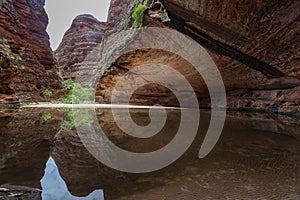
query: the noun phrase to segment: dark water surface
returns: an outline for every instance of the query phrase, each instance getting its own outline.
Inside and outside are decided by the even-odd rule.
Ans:
[[[211,153],[203,159],[198,159],[198,153],[209,124],[210,118],[209,112],[201,112],[200,127],[195,141],[186,153],[174,163],[164,169],[154,172],[142,174],[133,174],[116,171],[100,163],[88,152],[82,143],[75,129],[69,124],[68,111],[64,110],[26,108],[21,109],[0,109],[0,185],[16,185],[37,188],[41,188],[40,181],[43,176],[46,163],[50,155],[55,160],[61,175],[73,195],[84,196],[97,189],[104,189],[105,199],[133,199],[165,200],[232,199],[300,199],[300,126],[299,119],[285,116],[277,116],[261,114],[229,112],[226,120],[225,127],[217,144]],[[160,133],[150,139],[139,139],[128,136],[119,129],[115,123],[110,109],[97,109],[97,119],[102,128],[111,141],[124,149],[135,152],[147,152],[159,149],[169,143],[175,135],[180,123],[180,110],[169,110],[167,123]],[[136,123],[140,125],[147,125],[150,121],[147,109],[131,109],[131,115]],[[61,128],[62,124],[65,129]]]

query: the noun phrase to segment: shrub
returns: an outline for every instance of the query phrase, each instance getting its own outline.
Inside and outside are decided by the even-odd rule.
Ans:
[[[52,97],[53,96],[53,92],[47,89],[46,88],[43,92],[43,95],[46,97]]]
[[[141,27],[143,22],[144,14],[144,13],[147,8],[147,6],[142,4],[139,4],[134,10],[132,16],[132,17],[134,20],[134,25],[132,26],[137,27]]]
[[[10,46],[7,40],[8,39],[3,38],[2,37],[1,42],[7,53],[9,55],[11,52]]]
[[[65,130],[69,130],[73,129],[73,128],[81,125],[82,124],[90,124],[94,123],[93,113],[92,115],[91,111],[93,110],[84,108],[82,109],[78,109],[66,108],[62,111],[66,113],[68,119],[63,121],[61,125],[61,128]],[[75,119],[74,116],[77,116]]]
[[[72,79],[67,79],[69,80],[66,80],[62,82],[63,88],[65,90],[69,90],[73,89],[74,85],[74,83]]]
[[[3,38],[1,38],[0,41],[2,44],[0,44],[4,47],[6,54],[10,61],[11,62],[14,64],[15,64],[14,67],[19,68],[18,65],[21,60],[22,62],[22,58],[17,54],[12,53],[12,51],[7,39]]]
[[[63,88],[63,90],[68,91],[68,95],[64,98],[60,98],[59,101],[64,103],[85,104],[92,103],[92,98],[94,94],[95,90],[94,88],[86,88],[82,86],[82,85],[78,83],[74,83],[72,79],[69,79],[62,82]],[[78,126],[83,123],[88,123],[90,124],[94,122],[94,120],[93,116],[90,112],[90,109],[77,109],[65,108],[61,110],[66,114],[66,115],[68,119],[63,121],[61,125],[61,128],[65,130],[70,130],[77,126]],[[80,116],[75,118],[74,117],[74,116]]]
[[[50,120],[52,117],[53,116],[49,113],[47,114],[42,115],[42,119],[45,121]]]
[[[79,104],[77,103],[85,104],[92,103],[92,98],[95,91],[95,89],[93,88],[86,88],[81,86],[81,84],[77,83],[72,83],[74,82],[70,79],[63,81],[63,89],[69,91],[66,97],[65,98],[61,98],[58,100],[64,103],[72,103]]]
[[[22,61],[22,58],[18,55],[13,55],[9,58],[13,61],[16,62]]]
[[[73,89],[71,91],[72,95],[73,103],[92,103],[92,98],[95,91],[95,89],[93,88],[85,88],[80,85],[81,84],[75,83]]]

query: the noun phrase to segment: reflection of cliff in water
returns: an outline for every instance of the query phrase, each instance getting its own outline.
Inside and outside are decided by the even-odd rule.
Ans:
[[[66,182],[71,193],[77,196],[84,196],[99,188],[103,189],[106,199],[161,199],[206,199],[210,198],[253,199],[261,198],[272,199],[294,199],[299,198],[300,186],[299,176],[300,172],[300,149],[299,134],[299,124],[298,119],[283,116],[275,117],[270,115],[242,113],[229,113],[226,121],[225,128],[219,141],[213,151],[203,160],[198,159],[198,153],[209,123],[209,113],[202,112],[199,133],[192,147],[178,160],[170,166],[162,170],[146,174],[131,174],[119,172],[105,166],[96,160],[85,148],[76,133],[76,128],[69,131],[60,130],[60,125],[63,120],[64,113],[49,109],[33,109],[11,110],[1,110],[0,119],[0,155],[4,166],[0,171],[0,184],[7,184],[22,185],[32,187],[40,187],[39,181],[43,176],[45,164],[52,148],[51,154],[56,162],[62,177]],[[110,109],[98,109],[97,114],[99,123],[107,136],[117,145],[128,150],[138,152],[146,152],[156,150],[169,143],[174,136],[178,127],[180,112],[173,110],[168,112],[168,120],[163,130],[156,136],[145,140],[133,138],[123,133],[115,124]],[[150,121],[147,110],[132,110],[131,114],[135,122],[140,125],[147,125]],[[51,119],[45,121],[41,117],[48,112],[52,115]],[[11,155],[5,161],[5,155]]]
[[[54,137],[59,129],[60,121],[55,115],[54,111],[50,109],[49,110],[39,109],[0,109],[0,184],[20,185],[32,187],[40,187],[39,181],[43,174],[44,167],[49,155],[51,143],[53,143]],[[53,113],[53,117],[46,121],[42,119],[42,116],[49,113]]]
[[[189,199],[196,197],[200,199],[211,197],[215,199],[223,197],[238,198],[276,198],[280,196],[284,198],[295,196],[300,188],[299,182],[300,166],[300,147],[299,142],[292,137],[280,134],[274,134],[273,132],[289,134],[283,131],[288,130],[296,136],[299,125],[296,119],[285,117],[278,119],[268,115],[258,114],[229,113],[223,135],[214,150],[206,159],[198,160],[198,152],[209,123],[209,113],[202,113],[199,133],[193,145],[186,154],[175,163],[160,171],[142,175],[117,172],[96,161],[82,145],[79,138],[75,133],[75,129],[71,132],[62,131],[57,140],[53,151],[53,155],[71,191],[80,195],[85,195],[97,188],[103,188],[107,199],[142,199],[146,197],[150,199],[172,199],[176,198]],[[135,139],[121,132],[114,122],[109,110],[98,110],[98,119],[105,133],[119,146],[125,149],[137,152],[153,151],[160,148],[166,144],[174,137],[174,133],[177,129],[180,115],[177,111],[169,111],[169,120],[162,132],[153,138],[145,140]],[[147,112],[141,111],[130,113],[134,120],[142,126],[150,122]]]

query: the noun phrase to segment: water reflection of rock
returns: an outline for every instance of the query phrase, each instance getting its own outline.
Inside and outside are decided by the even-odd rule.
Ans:
[[[73,195],[82,196],[89,194],[92,191],[99,188],[104,189],[105,195],[109,197],[118,197],[127,192],[128,188],[120,187],[111,187],[117,184],[125,185],[135,181],[138,175],[119,172],[108,167],[107,167],[96,160],[86,149],[81,142],[79,137],[74,129],[70,131],[63,130],[57,135],[52,154],[59,168],[61,175],[66,182],[70,191]],[[177,129],[176,121],[178,121],[178,112],[174,111],[169,113],[170,118],[162,132],[153,138],[143,141],[140,139],[134,139],[120,130],[115,123],[110,109],[97,110],[98,121],[104,132],[112,142],[121,147],[130,151],[143,152],[152,151],[160,148],[169,142],[174,136],[172,129]],[[148,112],[144,110],[132,110],[131,114],[134,120],[140,125],[145,125],[149,123],[149,119]]]
[[[11,184],[32,187],[40,187],[39,182],[40,179],[43,175],[43,171],[46,162],[49,156],[50,144],[53,140],[54,137],[57,132],[60,122],[57,117],[53,117],[47,121],[42,119],[43,115],[54,111],[42,109],[1,109],[0,112],[0,176],[0,184]]]
[[[75,130],[69,131],[61,131],[56,140],[53,152],[53,156],[56,161],[62,176],[73,194],[83,196],[98,188],[104,189],[106,199],[151,199],[210,199],[216,199],[225,197],[239,199],[239,198],[250,199],[265,198],[270,199],[280,197],[284,199],[289,198],[299,197],[300,151],[300,142],[289,136],[271,133],[272,132],[295,135],[297,129],[299,125],[295,118],[283,117],[282,121],[263,114],[229,113],[223,135],[214,150],[205,159],[199,160],[197,157],[200,146],[209,121],[209,113],[203,113],[200,131],[194,144],[184,156],[170,166],[160,171],[146,174],[131,174],[118,172],[105,166],[92,157],[82,144]],[[157,149],[170,141],[174,135],[170,134],[160,134],[148,141],[142,141],[131,137],[121,132],[114,122],[109,110],[97,110],[98,119],[106,134],[116,144],[125,149],[141,152]],[[147,112],[139,111],[131,114],[140,126],[149,123]],[[174,111],[169,119],[170,125],[166,127],[166,133],[177,129],[179,112]]]
[[[197,156],[209,122],[209,112],[202,112],[199,133],[194,143],[187,153],[172,165],[162,170],[147,174],[134,174],[122,173],[109,168],[98,162],[86,149],[81,142],[74,129],[70,131],[60,130],[61,113],[54,110],[38,109],[23,109],[19,110],[3,109],[0,112],[0,154],[4,168],[0,170],[0,184],[9,184],[22,185],[30,187],[40,187],[40,180],[43,175],[45,165],[50,153],[50,146],[54,145],[52,154],[59,168],[61,175],[66,182],[71,193],[77,196],[84,196],[96,189],[104,189],[106,199],[155,199],[210,199],[218,199],[227,197],[233,199],[256,199],[260,198],[271,199],[295,199],[299,198],[300,148],[299,135],[299,123],[296,118],[284,116],[275,116],[263,114],[229,112],[224,130],[220,140],[212,152],[205,159],[199,160]],[[123,133],[116,125],[109,109],[98,109],[97,114],[98,120],[106,135],[116,144],[125,149],[138,152],[152,151],[160,148],[171,141],[178,126],[179,111],[173,111],[169,112],[168,122],[162,132],[154,137],[146,140],[135,139]],[[147,110],[132,110],[131,115],[138,125],[147,125],[150,121]],[[46,121],[40,117],[50,113],[53,117]]]
[[[84,196],[88,194],[94,190],[100,188],[102,189],[103,182],[106,181],[112,180],[112,177],[117,177],[118,173],[111,169],[106,167],[98,162],[85,148],[82,144],[75,130],[69,131],[61,131],[56,140],[52,155],[56,162],[62,177],[65,181],[68,186],[69,190],[73,195],[78,196]],[[106,188],[110,188],[109,182]],[[122,180],[122,177],[119,178]]]
[[[294,137],[300,140],[300,123],[299,118],[286,116],[287,115],[277,115],[258,113],[236,112],[229,112],[227,116],[227,126],[228,126],[233,129],[241,129],[239,130],[251,129],[259,131],[265,131],[282,134],[289,135]]]

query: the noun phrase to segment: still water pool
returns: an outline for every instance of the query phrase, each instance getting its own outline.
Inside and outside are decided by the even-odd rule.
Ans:
[[[65,182],[71,194],[75,196],[85,196],[98,189],[102,189],[106,200],[138,200],[142,199],[153,200],[164,200],[237,199],[300,199],[300,124],[299,119],[286,116],[251,113],[228,112],[223,132],[214,149],[204,159],[199,159],[198,154],[210,121],[210,112],[201,110],[201,117],[197,136],[190,148],[176,161],[167,167],[154,172],[138,174],[121,172],[107,167],[92,156],[84,146],[72,122],[72,117],[68,109],[33,108],[10,109],[4,107],[0,112],[0,188],[5,185],[24,186],[31,188],[41,188],[40,181],[44,174],[47,160],[52,157],[56,164],[61,177]],[[167,113],[167,120],[162,130],[153,137],[145,139],[135,138],[124,133],[115,122],[110,108],[100,109],[96,109],[97,121],[108,138],[116,145],[125,150],[138,153],[149,152],[162,148],[174,138],[180,122],[181,110],[169,109]],[[139,125],[144,126],[150,123],[148,109],[130,109],[133,120]],[[95,123],[88,118],[83,119],[83,123]]]

